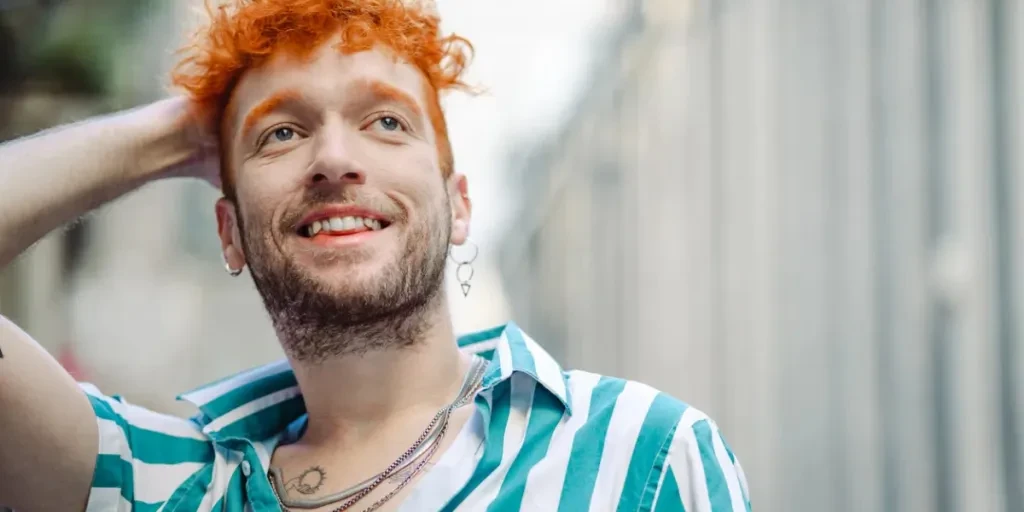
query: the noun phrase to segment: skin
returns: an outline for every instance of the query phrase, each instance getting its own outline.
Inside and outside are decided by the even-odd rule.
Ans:
[[[216,211],[224,258],[232,269],[247,266],[263,297],[304,394],[310,425],[299,442],[276,449],[272,462],[290,480],[317,466],[328,478],[305,498],[329,495],[383,469],[414,441],[438,409],[454,399],[469,362],[456,348],[443,289],[429,270],[444,258],[448,244],[461,245],[468,235],[471,209],[464,175],[441,176],[432,126],[426,116],[426,81],[416,68],[379,49],[346,56],[321,48],[311,60],[297,61],[281,55],[262,68],[245,73],[234,94],[221,133],[224,147],[219,148],[208,120],[191,118],[187,99],[173,98],[131,111],[58,129],[0,146],[0,179],[7,198],[0,203],[0,265],[5,266],[46,233],[146,183],[172,177],[198,177],[217,184],[217,151],[227,151],[238,199],[218,201]],[[98,449],[95,419],[88,401],[68,374],[28,334],[0,316],[0,410],[5,411],[0,438],[18,441],[0,443],[0,502],[22,511],[84,509]],[[387,229],[315,242],[299,236],[294,224],[311,210],[325,206],[365,206],[389,220]],[[300,92],[301,101],[281,102],[247,125],[245,120],[267,100],[288,90]],[[472,412],[464,407],[453,418],[444,450]],[[277,292],[295,292],[314,301],[274,301]],[[275,139],[265,146],[256,141],[269,130]],[[405,122],[397,132],[393,121],[379,118],[381,113]],[[382,85],[403,95],[379,94]],[[299,282],[293,290],[281,289],[288,280]],[[323,321],[325,317],[337,319],[325,329]],[[401,495],[382,510],[394,509]]]
[[[14,258],[46,234],[91,210],[150,181],[173,176],[215,177],[214,154],[203,121],[188,116],[188,101],[174,97],[138,109],[51,130],[35,136],[0,145],[0,185],[6,197],[0,204],[0,268],[8,266]],[[0,316],[0,411],[4,411],[0,429],[0,502],[21,512],[85,509],[97,453],[97,427],[90,403],[69,374],[30,336],[7,319]]]
[[[435,313],[448,243],[461,244],[466,238],[469,212],[462,175],[446,181],[440,175],[433,131],[426,115],[423,79],[415,67],[398,64],[382,50],[345,56],[327,44],[307,62],[282,56],[247,74],[236,89],[223,132],[233,167],[239,202],[221,201],[216,208],[226,259],[233,269],[248,264],[281,338],[294,360],[306,361],[416,343],[420,332],[439,319]],[[324,208],[354,206],[385,219],[390,225],[379,232],[340,237],[318,236],[312,240],[296,233],[303,218]]]
[[[469,363],[455,348],[450,317],[440,280],[414,276],[443,268],[448,244],[461,245],[468,235],[470,208],[464,175],[442,178],[433,130],[427,115],[425,79],[415,67],[397,60],[383,48],[346,56],[336,51],[329,41],[307,61],[282,56],[245,75],[233,96],[223,134],[235,174],[238,201],[220,200],[216,210],[225,259],[233,269],[248,264],[297,376],[309,413],[309,427],[301,441],[277,449],[271,462],[290,480],[318,466],[328,478],[315,492],[293,495],[309,499],[329,495],[382,471],[414,442],[436,412],[455,397]],[[296,233],[298,220],[321,207],[355,205],[380,214],[391,223],[387,228],[370,234],[311,240]],[[471,411],[463,408],[454,418],[447,441],[451,441]],[[283,291],[287,283],[301,282],[302,293]],[[367,504],[389,490],[390,484],[365,499]],[[282,304],[273,299],[282,296],[294,297]],[[358,389],[358,393],[336,393],[340,389]],[[307,300],[316,294],[332,300]]]

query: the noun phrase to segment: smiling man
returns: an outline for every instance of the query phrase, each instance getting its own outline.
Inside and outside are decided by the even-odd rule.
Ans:
[[[182,395],[199,409],[190,421],[156,414],[76,382],[25,333],[9,322],[0,321],[0,502],[21,511],[56,510],[262,511],[266,510],[539,511],[750,511],[744,474],[715,423],[699,411],[642,384],[562,368],[514,323],[459,337],[454,335],[442,282],[451,248],[467,242],[472,215],[466,177],[455,170],[439,94],[458,87],[471,47],[460,37],[442,35],[432,4],[405,0],[246,0],[213,10],[210,24],[197,34],[174,78],[184,94],[138,109],[57,129],[0,147],[0,265],[5,265],[49,231],[148,182],[171,177],[199,177],[221,186],[224,196],[215,206],[226,271],[236,276],[248,268],[288,359],[239,374]]]

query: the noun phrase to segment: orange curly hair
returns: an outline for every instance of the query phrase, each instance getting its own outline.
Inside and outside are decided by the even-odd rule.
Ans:
[[[427,80],[428,112],[436,133],[439,158],[443,175],[447,177],[454,171],[454,160],[439,97],[441,92],[450,89],[470,89],[460,78],[473,54],[473,48],[469,40],[454,34],[441,36],[438,16],[423,10],[407,6],[402,0],[235,0],[212,8],[207,0],[206,9],[210,17],[209,24],[199,30],[181,51],[185,55],[172,72],[172,83],[184,89],[200,110],[200,116],[214,120],[219,127],[236,83],[245,71],[259,66],[279,51],[302,57],[308,54],[331,37],[341,33],[342,42],[337,49],[347,54],[371,49],[376,44],[385,45],[422,72]],[[222,156],[221,176],[225,195],[233,199],[234,186]]]

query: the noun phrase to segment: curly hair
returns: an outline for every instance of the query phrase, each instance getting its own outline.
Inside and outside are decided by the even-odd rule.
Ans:
[[[440,33],[438,16],[428,9],[410,5],[411,0],[231,0],[215,7],[207,0],[206,9],[211,21],[196,32],[191,41],[179,51],[184,56],[172,71],[171,82],[185,91],[206,118],[214,120],[219,126],[234,89],[244,72],[259,66],[276,53],[283,52],[301,57],[307,55],[331,37],[342,35],[338,50],[347,54],[368,50],[379,44],[389,47],[396,55],[418,68],[426,78],[429,116],[435,130],[440,164],[444,177],[453,173],[454,162],[446,124],[440,104],[440,92],[452,89],[470,90],[461,77],[473,54],[472,44],[466,39],[454,34],[444,36]],[[221,168],[225,194],[233,198],[234,188],[225,164]]]

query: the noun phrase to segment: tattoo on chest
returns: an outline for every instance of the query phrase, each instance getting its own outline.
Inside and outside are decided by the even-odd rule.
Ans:
[[[285,482],[285,489],[288,491],[295,491],[304,495],[311,495],[320,490],[326,480],[326,472],[321,466],[314,466],[307,469],[297,477]]]

